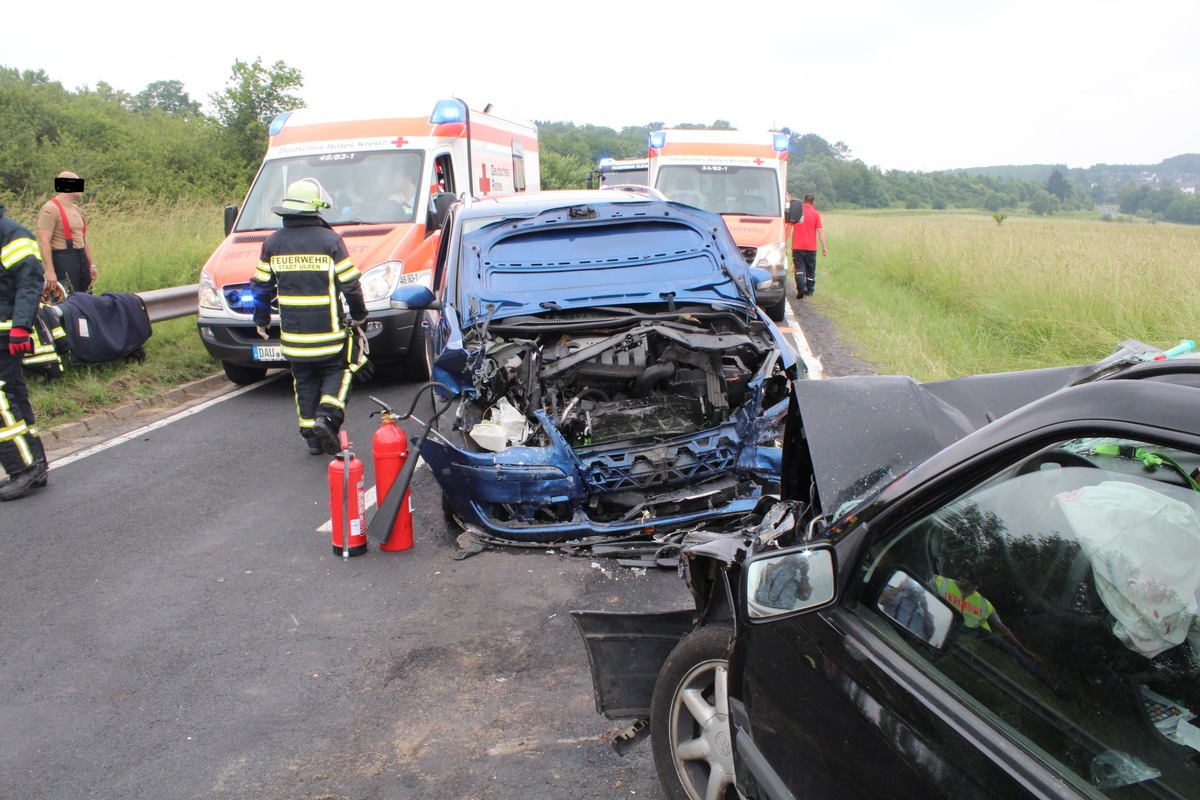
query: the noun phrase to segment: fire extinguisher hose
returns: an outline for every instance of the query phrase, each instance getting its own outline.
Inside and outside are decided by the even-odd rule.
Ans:
[[[343,526],[342,536],[343,544],[343,559],[348,560],[350,556],[350,506],[349,502],[350,494],[350,458],[348,434],[344,431],[338,431],[342,446],[343,472],[344,479],[343,494],[343,514],[342,518]]]

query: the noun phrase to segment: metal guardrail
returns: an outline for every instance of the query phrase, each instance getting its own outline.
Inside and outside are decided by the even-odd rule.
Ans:
[[[166,288],[137,293],[144,303],[152,324],[164,321],[188,316],[196,314],[198,305],[197,301],[199,284],[186,286]]]

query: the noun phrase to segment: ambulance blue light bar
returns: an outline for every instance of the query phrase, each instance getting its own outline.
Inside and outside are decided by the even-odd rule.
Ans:
[[[773,136],[773,140],[774,150],[778,152],[785,152],[788,150],[790,137],[787,134],[775,132]]]
[[[666,132],[664,131],[660,130],[651,133],[649,139],[649,148],[660,149],[665,146]]]
[[[429,118],[430,124],[436,125],[441,124],[466,122],[468,113],[467,105],[462,101],[455,98],[439,100]]]
[[[275,136],[281,132],[292,112],[290,110],[279,114],[271,121],[269,128],[269,136]]]

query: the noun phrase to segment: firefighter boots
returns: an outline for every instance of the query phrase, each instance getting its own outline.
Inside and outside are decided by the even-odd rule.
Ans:
[[[17,499],[29,493],[32,489],[46,486],[48,481],[48,466],[44,460],[39,460],[35,465],[14,475],[0,484],[0,501],[8,501]]]

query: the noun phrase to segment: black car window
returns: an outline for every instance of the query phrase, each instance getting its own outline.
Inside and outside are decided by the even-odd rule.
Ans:
[[[1070,771],[1069,780],[1112,797],[1200,797],[1200,555],[1200,492],[1191,474],[1200,464],[1200,455],[1132,440],[1078,439],[1062,443],[1010,469],[870,546],[859,574],[861,598],[854,611],[938,681],[975,706],[1000,732],[1047,764]],[[936,650],[903,626],[876,609],[900,569],[953,609],[955,622],[948,643]]]

